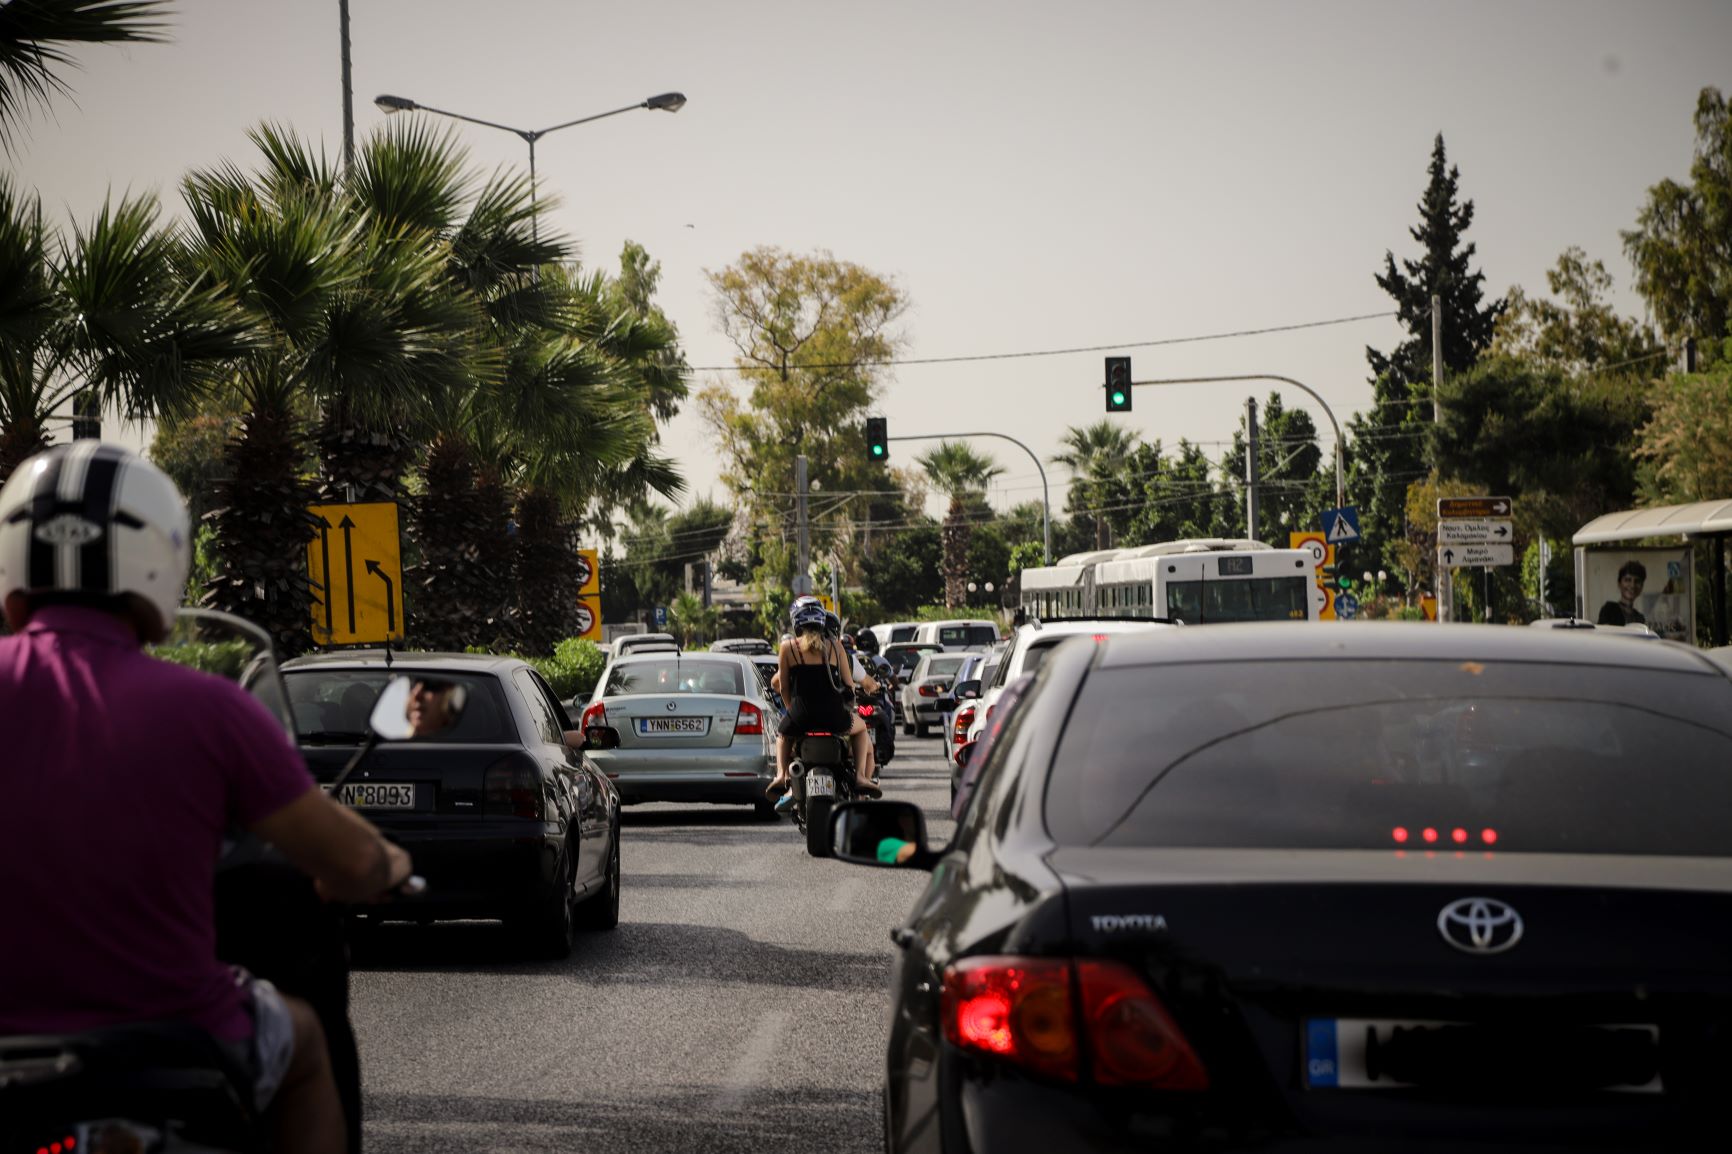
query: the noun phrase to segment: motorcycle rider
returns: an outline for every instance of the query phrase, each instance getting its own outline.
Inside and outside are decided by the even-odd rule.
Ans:
[[[791,636],[781,640],[777,684],[789,708],[779,730],[776,774],[765,793],[774,799],[789,791],[789,762],[794,737],[813,731],[847,734],[851,741],[857,780],[862,793],[873,797],[882,796],[874,778],[871,740],[866,725],[851,709],[855,682],[851,661],[829,625],[834,619],[814,596],[797,597],[790,609]]]
[[[0,938],[0,1034],[72,1033],[137,1023],[176,1021],[201,1027],[248,1073],[252,1098],[282,1152],[342,1150],[345,1124],[321,1027],[310,1005],[217,961],[212,885],[224,834],[239,826],[272,844],[333,900],[369,901],[401,885],[411,873],[409,857],[359,816],[320,792],[282,728],[256,700],[227,680],[151,658],[140,647],[168,635],[187,579],[191,553],[189,515],[173,482],[153,465],[122,447],[86,440],[50,449],[22,463],[0,490],[0,602],[14,635],[0,638],[0,703],[4,703],[6,755],[0,766]]]

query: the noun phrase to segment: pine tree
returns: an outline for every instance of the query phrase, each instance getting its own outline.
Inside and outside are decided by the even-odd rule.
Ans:
[[[1354,487],[1366,540],[1394,566],[1394,552],[1404,537],[1406,487],[1429,473],[1425,459],[1425,432],[1431,421],[1432,352],[1430,302],[1432,295],[1440,296],[1443,336],[1442,357],[1446,376],[1469,371],[1492,342],[1494,326],[1507,304],[1501,299],[1482,305],[1484,275],[1470,268],[1476,245],[1462,240],[1474,217],[1473,201],[1458,201],[1459,169],[1448,165],[1442,134],[1434,142],[1427,189],[1418,206],[1422,220],[1409,233],[1424,251],[1419,259],[1399,262],[1387,251],[1384,271],[1376,276],[1377,284],[1396,301],[1398,317],[1409,335],[1390,355],[1367,347],[1367,359],[1373,375],[1374,401],[1369,413],[1356,414],[1350,422],[1356,447]]]

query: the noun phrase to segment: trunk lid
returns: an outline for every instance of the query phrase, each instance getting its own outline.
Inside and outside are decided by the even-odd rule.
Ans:
[[[745,699],[736,695],[692,693],[624,695],[603,698],[609,725],[619,730],[621,750],[661,750],[727,748],[734,742],[736,721]]]

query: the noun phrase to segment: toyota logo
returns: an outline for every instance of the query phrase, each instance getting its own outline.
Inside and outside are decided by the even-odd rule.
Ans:
[[[1485,955],[1497,954],[1509,950],[1521,940],[1524,930],[1523,921],[1517,912],[1506,903],[1491,898],[1471,897],[1458,900],[1444,907],[1437,919],[1438,930],[1448,943],[1463,952]]]

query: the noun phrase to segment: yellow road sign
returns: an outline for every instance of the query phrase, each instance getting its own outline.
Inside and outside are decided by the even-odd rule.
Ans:
[[[577,549],[577,574],[579,581],[578,593],[580,597],[598,597],[600,592],[600,580],[599,559],[597,551],[593,549]]]
[[[318,645],[381,644],[405,639],[398,506],[393,502],[378,503],[316,505],[308,509],[320,528],[308,548],[308,576],[314,593],[313,636]]]
[[[837,613],[835,602],[829,595],[820,593],[816,595],[820,602],[828,612]]]
[[[578,597],[577,602],[576,623],[578,627],[577,637],[599,643],[603,640],[602,619],[598,597]]]

